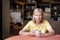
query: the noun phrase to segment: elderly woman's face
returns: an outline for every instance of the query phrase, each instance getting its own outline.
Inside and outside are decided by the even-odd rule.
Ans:
[[[41,12],[37,12],[33,14],[33,18],[34,17],[36,22],[40,22],[42,19],[42,13]]]

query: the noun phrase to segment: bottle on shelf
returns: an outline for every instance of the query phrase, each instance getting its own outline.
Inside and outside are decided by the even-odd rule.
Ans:
[[[11,6],[10,13],[14,12],[13,6]]]
[[[36,3],[36,1],[34,0],[31,1],[34,3]]]
[[[55,11],[57,8],[56,6],[53,7]]]
[[[54,15],[57,15],[57,12],[54,12]]]
[[[20,12],[19,5],[16,5],[16,12]]]
[[[31,2],[31,0],[26,0],[29,2]]]

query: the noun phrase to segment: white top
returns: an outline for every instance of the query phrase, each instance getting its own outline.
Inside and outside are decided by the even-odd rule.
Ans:
[[[15,23],[20,22],[22,23],[21,13],[19,12],[12,12],[11,15],[13,20],[11,20]]]

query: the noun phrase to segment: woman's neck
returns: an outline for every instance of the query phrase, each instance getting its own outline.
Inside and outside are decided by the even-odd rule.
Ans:
[[[40,22],[36,22],[35,25],[40,25],[42,23]]]
[[[37,22],[35,20],[34,24],[36,25],[40,25],[42,22],[43,21]]]

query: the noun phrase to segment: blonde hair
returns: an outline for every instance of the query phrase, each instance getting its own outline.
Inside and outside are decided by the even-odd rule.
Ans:
[[[40,12],[42,14],[42,18],[41,23],[43,19],[43,10],[40,8],[36,8],[35,10],[34,8],[33,15],[37,12]],[[33,20],[35,23],[35,18],[33,16]]]

